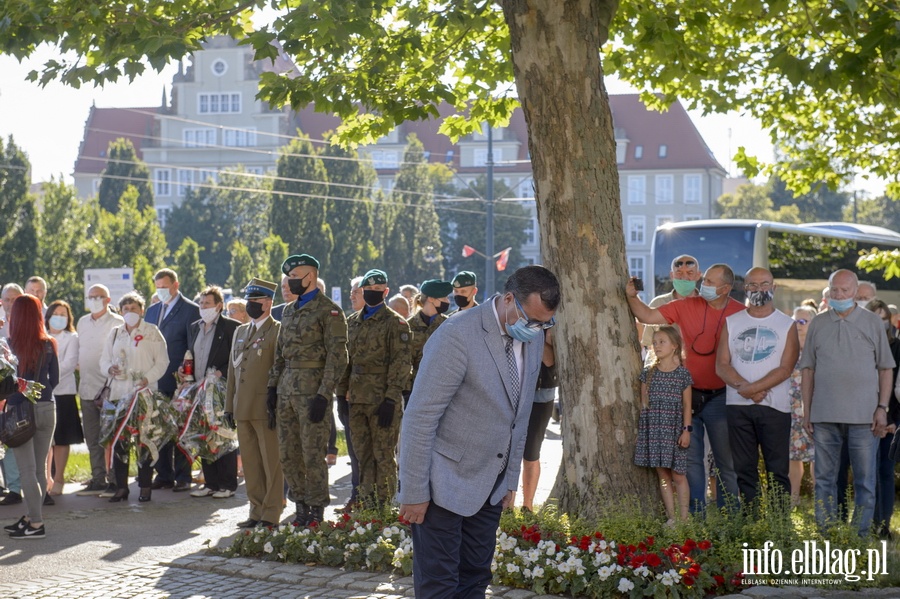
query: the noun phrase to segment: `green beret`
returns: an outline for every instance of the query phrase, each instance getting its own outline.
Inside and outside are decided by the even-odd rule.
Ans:
[[[285,275],[288,275],[293,268],[300,266],[311,266],[319,270],[320,265],[319,261],[311,255],[305,254],[301,254],[299,255],[291,255],[282,263],[282,270]]]
[[[259,278],[253,278],[244,289],[245,299],[272,298],[275,296],[276,284]]]
[[[388,280],[385,272],[378,269],[372,269],[364,275],[359,287],[373,286],[371,285],[387,284]]]
[[[452,293],[453,287],[450,282],[437,279],[424,281],[420,289],[421,293],[426,296],[432,298],[442,298],[446,297]]]
[[[477,284],[477,278],[475,273],[470,271],[460,271],[452,280],[452,287],[457,288],[473,286]]]

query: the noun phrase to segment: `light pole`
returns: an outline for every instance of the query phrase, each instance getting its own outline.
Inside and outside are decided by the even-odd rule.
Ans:
[[[487,159],[486,163],[487,169],[486,217],[486,249],[485,278],[485,300],[494,294],[495,278],[493,261],[494,251],[494,234],[493,211],[494,196],[493,191],[493,169],[494,165],[493,154],[492,129],[489,123],[487,125]]]

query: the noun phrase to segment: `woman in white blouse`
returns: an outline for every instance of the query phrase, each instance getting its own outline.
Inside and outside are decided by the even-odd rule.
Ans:
[[[111,378],[110,389],[110,400],[114,402],[129,399],[135,390],[145,386],[155,392],[158,380],[165,372],[168,365],[168,357],[165,339],[157,327],[143,320],[145,304],[143,297],[138,292],[131,292],[120,298],[119,307],[126,324],[112,330],[104,346],[100,361],[101,370],[108,373]],[[128,481],[129,451],[118,446],[113,449],[117,491],[108,501],[119,502],[129,498]],[[150,501],[152,469],[149,460],[138,463],[139,502]]]
[[[53,446],[48,465],[48,481],[54,481],[48,490],[49,495],[61,495],[63,491],[65,471],[71,445],[83,443],[84,439],[82,425],[76,401],[76,391],[75,371],[78,363],[79,343],[75,329],[70,305],[61,299],[49,304],[45,314],[45,324],[52,337],[56,340],[59,365],[59,383],[53,391],[56,407],[57,423],[53,438]]]

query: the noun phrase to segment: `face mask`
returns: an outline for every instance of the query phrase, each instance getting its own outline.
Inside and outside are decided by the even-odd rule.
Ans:
[[[747,297],[752,306],[763,306],[767,303],[771,302],[774,295],[772,290],[760,290],[758,291],[754,291],[748,292]]]
[[[246,310],[248,315],[251,319],[256,320],[260,318],[264,314],[264,309],[262,305],[258,302],[252,301],[248,301],[246,305]]]
[[[167,288],[157,288],[156,293],[161,302],[165,303],[169,301],[172,296],[170,290]]]
[[[298,279],[288,279],[288,285],[291,293],[298,296],[301,296],[307,292],[308,286],[304,282],[305,278]]]
[[[137,326],[141,319],[141,315],[133,312],[128,312],[122,315],[127,326],[132,327]]]
[[[437,314],[442,314],[446,313],[450,306],[449,302],[441,302],[435,307]]]
[[[679,279],[673,279],[672,283],[675,291],[678,295],[685,296],[690,296],[696,289],[696,283],[695,281]]]
[[[384,300],[384,292],[375,290],[363,290],[363,296],[365,304],[371,307],[379,306]]]
[[[536,337],[539,332],[539,329],[533,329],[526,326],[527,320],[518,315],[517,310],[515,313],[518,319],[512,324],[506,323],[506,333],[514,339],[524,343],[530,342]]]
[[[85,302],[86,308],[93,314],[99,313],[105,310],[104,300],[100,298],[88,298]]]
[[[833,298],[829,300],[829,307],[833,308],[837,312],[842,313],[847,311],[854,307],[856,303],[852,298],[843,300],[839,300]]]
[[[469,299],[462,295],[453,295],[454,301],[458,308],[462,309],[467,307],[469,304]]]
[[[61,330],[65,329],[68,323],[68,320],[66,316],[58,315],[52,315],[49,320],[50,327],[54,329]]]
[[[705,300],[709,302],[714,301],[721,296],[716,291],[718,287],[701,284],[700,289],[700,296]]]
[[[218,314],[218,310],[214,307],[212,308],[208,308],[200,309],[200,316],[203,321],[208,324],[213,322],[216,318]]]
[[[866,306],[868,305],[871,300],[860,300],[855,302],[858,307],[862,309],[867,309]]]

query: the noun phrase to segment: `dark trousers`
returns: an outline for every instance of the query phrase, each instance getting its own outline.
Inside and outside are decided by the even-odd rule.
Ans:
[[[889,449],[894,437],[892,432],[879,441],[878,457],[876,477],[876,497],[874,521],[877,528],[883,527],[886,532],[889,528],[891,519],[893,515],[896,491],[894,473],[895,463],[889,456]]]
[[[159,458],[154,467],[157,473],[157,480],[162,482],[171,483],[185,483],[190,484],[192,479],[191,474],[191,465],[187,460],[181,450],[176,449],[174,442],[168,442],[159,450]]]
[[[464,517],[443,508],[432,502],[426,512],[423,523],[411,525],[414,550],[413,568],[415,596],[433,599],[484,599],[487,587],[492,579],[491,565],[496,543],[496,533],[502,509],[501,504],[489,505],[489,499],[478,512],[469,517]]]
[[[351,467],[351,484],[352,488],[349,500],[353,501],[357,500],[359,481],[359,465],[357,457],[353,447],[350,430],[349,413],[340,409],[338,411],[338,417],[343,426]]]
[[[130,458],[130,451],[122,446],[121,444],[117,444],[114,451],[113,468],[115,479],[115,483],[118,489],[128,489],[128,474]],[[148,455],[142,460],[138,460],[138,466],[137,481],[140,488],[147,488],[151,486],[152,476],[152,468],[150,464],[150,456]],[[137,452],[141,453],[140,448]]]
[[[726,411],[730,446],[739,489],[744,505],[750,505],[757,499],[759,488],[758,456],[761,448],[766,471],[773,478],[780,494],[790,492],[789,471],[789,457],[791,414],[763,405],[728,405]]]
[[[338,453],[336,443],[337,434],[335,421],[333,417],[331,422],[329,438],[328,443],[327,454],[335,455]]]
[[[214,491],[225,490],[236,491],[238,484],[237,474],[238,450],[234,450],[221,456],[215,462],[210,462],[205,459],[201,459],[201,465],[204,477],[206,487]]]

